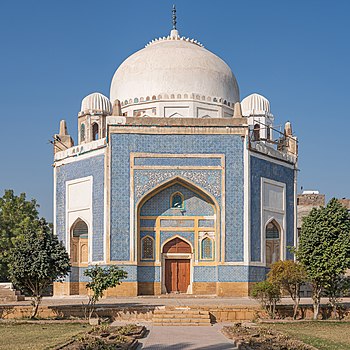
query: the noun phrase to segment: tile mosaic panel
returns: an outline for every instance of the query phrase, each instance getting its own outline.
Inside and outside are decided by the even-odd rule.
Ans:
[[[138,266],[137,271],[137,275],[139,283],[140,282],[160,282],[160,267],[158,266]]]
[[[174,185],[169,187],[158,193],[145,202],[140,211],[140,216],[210,216],[214,215],[214,210],[213,205],[209,203],[204,199],[192,191],[183,186],[179,184]],[[176,192],[181,192],[184,197],[184,209],[174,209],[170,207],[170,199],[171,195]]]
[[[261,179],[262,177],[281,182],[286,184],[286,225],[287,229],[286,236],[287,239],[286,246],[294,246],[294,170],[284,166],[277,164],[252,156],[250,157],[251,171],[251,243],[251,261],[261,261]],[[292,259],[293,255],[287,250],[287,259]]]
[[[134,160],[134,164],[138,166],[190,166],[194,167],[195,166],[221,166],[221,158],[209,158],[187,157],[136,157]]]
[[[217,282],[218,280],[217,274],[218,270],[217,266],[194,266],[193,281],[196,282]]]
[[[56,231],[59,239],[65,243],[66,232],[66,182],[72,180],[89,176],[93,177],[92,207],[93,217],[92,243],[93,249],[93,261],[99,261],[103,260],[104,220],[104,155],[99,155],[94,157],[89,158],[60,166],[56,168]]]
[[[151,228],[156,226],[156,220],[152,219],[141,219],[140,222],[140,226],[143,227],[147,227]]]
[[[193,248],[195,249],[194,244],[194,232],[190,232],[172,231],[161,231],[160,233],[161,247],[164,243],[164,242],[173,237],[178,236],[183,237],[183,238],[191,243]]]
[[[214,220],[208,219],[200,219],[198,222],[198,226],[201,227],[214,227]]]
[[[167,180],[178,176],[187,179],[203,188],[205,190],[214,196],[219,203],[221,202],[221,170],[166,170],[157,169],[153,170],[134,170],[135,196],[135,201],[137,201],[146,193]]]
[[[156,135],[134,134],[111,134],[110,141],[112,153],[111,166],[111,256],[112,260],[128,260],[130,255],[130,216],[129,212],[130,206],[130,152],[194,154],[225,154],[226,178],[225,188],[226,192],[226,239],[225,256],[227,261],[242,261],[243,257],[243,186],[244,182],[243,173],[243,143],[240,135]],[[192,173],[178,173],[139,173],[135,171],[135,182],[137,177],[140,184],[140,193],[150,190],[157,185],[157,177],[161,176],[164,181],[173,176],[181,176],[197,184],[211,193],[215,192],[218,197],[218,202],[221,203],[221,185],[217,185],[218,175],[221,179],[220,170]],[[149,187],[146,183],[154,181]]]
[[[168,220],[161,220],[161,227],[193,227],[194,225],[194,221],[192,220],[170,219],[166,219]]]

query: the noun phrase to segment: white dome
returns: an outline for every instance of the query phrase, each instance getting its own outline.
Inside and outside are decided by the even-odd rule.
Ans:
[[[201,100],[231,103],[239,102],[239,89],[235,78],[229,66],[220,58],[195,41],[179,37],[175,29],[171,35],[152,42],[144,48],[127,58],[120,66],[115,73],[111,83],[110,98],[112,102],[117,99],[122,102],[133,103],[141,98],[146,101],[147,97],[155,99],[167,97],[172,95],[179,96],[183,99],[187,96],[200,96]]]
[[[270,105],[269,101],[263,96],[255,93],[250,95],[243,99],[241,103],[242,111],[243,116],[247,116],[248,117],[251,115],[267,115],[271,114],[270,109]]]
[[[87,96],[82,100],[81,109],[81,113],[85,114],[89,113],[93,113],[107,115],[111,115],[112,113],[112,105],[110,101],[107,97],[100,93],[95,92]]]

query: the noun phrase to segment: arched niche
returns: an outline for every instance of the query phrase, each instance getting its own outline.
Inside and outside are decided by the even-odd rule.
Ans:
[[[79,266],[83,264],[88,264],[88,234],[89,230],[86,222],[79,217],[74,223],[71,228],[71,245],[70,252],[71,262],[73,266]]]
[[[271,219],[266,225],[265,230],[265,254],[266,266],[271,266],[275,262],[279,261],[281,256],[281,230],[280,226],[275,219]]]

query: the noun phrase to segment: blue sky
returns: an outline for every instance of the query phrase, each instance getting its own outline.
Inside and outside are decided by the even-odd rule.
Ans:
[[[41,214],[52,221],[52,148],[48,141],[58,129],[59,119],[67,119],[69,133],[77,140],[77,116],[82,98],[91,92],[98,91],[109,96],[109,87],[114,72],[124,59],[156,37],[167,35],[171,28],[171,8],[174,1],[162,0],[115,1],[91,0],[30,1],[2,0],[0,7],[0,94],[1,112],[0,193],[10,187],[17,192],[26,192],[29,198],[36,198],[41,206]],[[316,189],[330,197],[350,197],[350,163],[348,139],[350,119],[348,106],[350,95],[350,54],[349,25],[350,1],[295,0],[291,1],[274,0],[258,1],[218,0],[214,1],[194,0],[176,0],[180,35],[194,37],[227,62],[237,78],[242,98],[255,91],[269,98],[277,126],[283,124],[287,120],[291,120],[295,134],[299,137],[300,162],[299,189]]]

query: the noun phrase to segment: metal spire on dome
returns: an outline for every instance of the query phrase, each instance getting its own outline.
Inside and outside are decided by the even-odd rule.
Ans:
[[[176,28],[177,20],[176,12],[176,8],[175,4],[173,4],[172,13],[172,20],[173,30],[174,30],[178,29]]]

